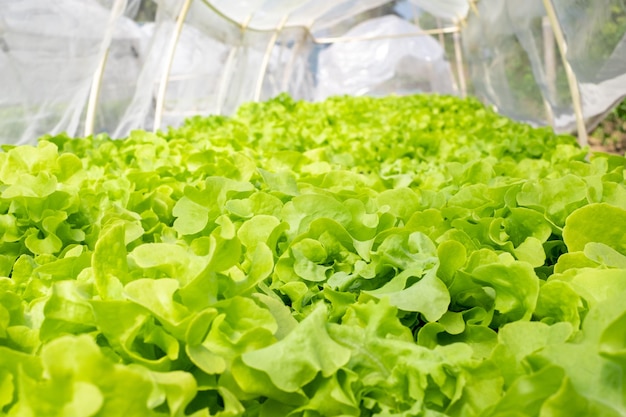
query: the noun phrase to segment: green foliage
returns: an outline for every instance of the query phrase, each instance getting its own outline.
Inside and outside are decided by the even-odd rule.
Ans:
[[[296,102],[284,95],[269,102],[245,104],[235,117],[192,118],[183,127],[156,134],[138,131],[118,142],[102,136],[74,140],[62,135],[43,137],[37,146],[7,147],[0,160],[0,416],[451,416],[618,416],[626,414],[625,389],[626,204],[625,158],[603,154],[587,155],[571,138],[504,119],[473,100],[436,96],[372,98],[334,98],[322,103]]]
[[[623,153],[623,151],[626,147],[626,100],[623,100],[609,113],[591,133],[590,140],[611,150],[616,153]]]

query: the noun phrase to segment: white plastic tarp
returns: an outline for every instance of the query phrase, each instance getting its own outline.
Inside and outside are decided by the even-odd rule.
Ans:
[[[466,17],[469,11],[469,4],[467,0],[440,0],[436,1],[428,0],[408,0],[413,4],[437,17],[457,22],[460,21]]]
[[[388,0],[267,0],[207,0],[206,4],[212,6],[226,17],[240,24],[245,24],[249,27],[258,30],[273,31],[282,24],[287,27],[300,26],[314,30],[319,30],[332,25],[349,17],[389,2]]]
[[[344,35],[349,38],[373,38],[373,40],[339,43],[334,44],[320,53],[316,99],[321,100],[334,95],[383,95],[399,93],[436,92],[450,94],[454,92],[453,79],[449,64],[445,60],[443,47],[432,36],[401,36],[419,34],[422,30],[417,26],[392,14],[375,19],[371,19],[356,26]]]
[[[522,2],[511,0],[480,0],[478,15],[470,15],[463,37],[470,73],[476,93],[483,100],[494,105],[500,112],[514,118],[537,124],[551,125],[560,131],[573,131],[577,125],[571,90],[566,74],[565,66],[556,43],[553,27],[547,16],[543,0],[529,0]],[[624,14],[626,6],[622,0],[552,0],[557,15],[559,26],[563,31],[567,45],[567,62],[573,70],[581,96],[583,117],[591,124],[626,94],[626,20],[617,21],[612,18],[612,13]]]
[[[180,124],[185,118],[197,115],[232,113],[243,102],[259,99],[266,99],[286,90],[298,98],[311,98],[312,79],[303,73],[308,70],[306,32],[301,29],[286,28],[281,31],[262,31],[243,26],[244,22],[236,22],[224,18],[224,12],[199,1],[193,2],[177,42],[174,56],[170,65],[167,53],[168,47],[176,35],[176,29],[173,22],[183,4],[182,0],[160,0],[156,22],[145,31],[151,39],[150,47],[144,52],[145,61],[135,89],[133,99],[116,128],[112,131],[114,137],[123,137],[131,130],[138,127],[153,129],[160,84],[164,71],[169,70],[167,81],[162,119],[163,126]],[[264,62],[266,55],[269,59],[265,67]],[[260,86],[260,97],[255,96]]]
[[[111,44],[113,29],[116,33],[115,39],[128,43],[133,41],[134,24],[126,25],[124,20],[117,17],[125,10],[108,9],[96,1],[59,0],[52,2],[45,0],[0,0],[0,141],[11,143],[32,142],[37,136],[50,132],[68,131],[72,134],[77,133],[82,125],[84,112],[94,76],[104,55]],[[123,88],[124,71],[116,75],[115,82]]]
[[[78,137],[88,131],[107,132],[119,138],[138,128],[150,129],[154,126],[156,110],[162,111],[162,125],[176,125],[193,114],[232,113],[242,102],[269,98],[284,90],[298,99],[314,99],[325,87],[317,88],[324,79],[318,61],[314,37],[330,32],[342,22],[349,22],[340,30],[363,21],[366,12],[388,4],[390,0],[194,0],[179,33],[176,24],[186,0],[156,0],[158,7],[155,22],[141,26],[131,20],[144,0],[61,0],[53,2],[45,0],[0,0],[0,125],[0,143],[33,143],[41,134],[65,132]],[[420,89],[448,91],[449,83],[433,81],[433,71],[441,71],[447,77],[449,70],[433,40],[420,37],[387,43],[391,49],[387,60],[377,61],[363,55],[360,67],[384,64],[369,80],[361,79],[361,91],[377,94],[407,89],[406,82],[394,83],[393,78],[420,84]],[[415,4],[441,16],[458,16],[465,0],[448,0],[440,2],[416,0]],[[372,33],[388,30],[373,21],[365,27]],[[89,98],[95,100],[95,119],[90,121]],[[339,94],[347,90],[330,86],[325,91],[329,94]],[[161,87],[165,87],[162,109],[157,109]],[[97,73],[102,62],[106,63],[101,76]],[[172,57],[168,53],[173,42],[176,46]],[[346,75],[350,68],[343,67],[341,72]]]
[[[458,24],[462,29],[466,68],[475,94],[508,116],[538,124],[551,124],[563,131],[574,127],[572,100],[562,61],[541,1],[485,0],[478,2],[479,14],[472,13],[468,0],[403,0],[393,3],[387,0],[0,0],[0,143],[33,143],[39,135],[64,131],[79,136],[88,131],[111,133],[115,137],[124,137],[130,130],[176,125],[193,114],[230,114],[245,101],[266,99],[284,91],[299,99],[311,100],[334,94],[371,94],[404,93],[420,91],[452,92],[449,58],[434,37],[416,35],[420,30],[416,15],[404,16],[411,22],[379,17],[391,11],[394,3],[411,12],[426,13],[445,25]],[[577,78],[582,96],[584,115],[589,121],[600,116],[626,93],[626,25],[623,0],[551,0],[568,44],[567,59]],[[132,20],[142,3],[154,1],[158,7],[155,22],[144,26]],[[329,45],[336,36],[353,36],[364,38],[358,42],[339,42]],[[98,73],[102,62],[106,62],[101,79]],[[189,13],[183,17],[183,9],[190,2]]]

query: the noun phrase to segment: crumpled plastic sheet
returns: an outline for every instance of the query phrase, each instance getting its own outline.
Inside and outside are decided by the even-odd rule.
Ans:
[[[321,100],[334,95],[373,95],[402,94],[424,92],[454,93],[454,83],[450,67],[445,59],[443,47],[432,37],[427,35],[399,37],[403,35],[419,34],[421,30],[418,26],[393,15],[388,15],[361,23],[344,35],[350,38],[378,38],[374,40],[336,43],[319,53],[318,82],[316,99]]]

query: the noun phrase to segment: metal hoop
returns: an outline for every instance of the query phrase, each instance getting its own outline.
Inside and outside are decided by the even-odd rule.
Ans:
[[[260,70],[255,89],[254,101],[259,101],[262,93],[262,89],[263,83],[267,69],[269,65],[270,57],[279,35],[283,29],[290,15],[285,15],[280,22],[276,30],[272,35],[268,43],[265,54],[263,58]]]
[[[556,42],[559,50],[566,74],[577,124],[578,142],[583,147],[588,145],[588,139],[582,106],[582,100],[577,78],[567,59],[567,45],[564,34],[553,4],[551,0],[543,0],[544,6],[546,10],[548,18],[552,27]]]
[[[189,10],[191,4],[193,0],[185,0],[177,17],[174,31],[168,47],[164,70],[161,76],[156,102],[155,116],[153,128],[153,132],[156,132],[161,126],[165,102],[165,97],[170,74],[173,61],[183,25]]]
[[[102,84],[103,76],[107,61],[114,28],[114,22],[123,12],[127,5],[127,0],[116,0],[112,7],[106,32],[101,46],[104,50],[97,68],[93,76],[88,100],[87,104],[85,121],[84,136],[89,136],[93,134],[95,129],[95,121],[98,102]]]

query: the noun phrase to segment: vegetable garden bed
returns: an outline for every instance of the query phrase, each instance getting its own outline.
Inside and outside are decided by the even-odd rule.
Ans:
[[[128,139],[43,137],[37,146],[7,147],[0,155],[0,231],[0,416],[308,416],[622,416],[626,414],[626,213],[625,158],[606,154],[587,155],[571,138],[504,119],[474,101],[438,96],[371,98],[335,98],[315,105],[280,96],[270,102],[243,106],[235,117],[192,118],[182,127],[158,134],[136,131]]]

